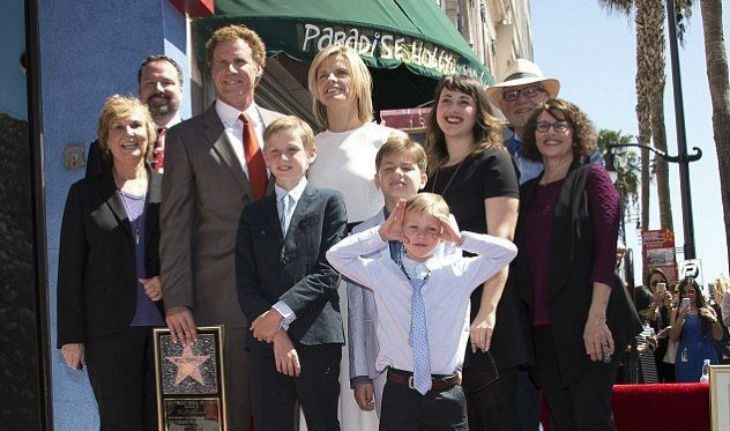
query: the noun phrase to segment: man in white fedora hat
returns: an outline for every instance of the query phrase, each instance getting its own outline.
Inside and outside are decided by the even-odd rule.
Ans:
[[[487,98],[492,104],[500,109],[510,123],[511,135],[505,139],[505,145],[516,160],[520,174],[520,184],[538,176],[543,171],[542,163],[522,157],[520,151],[522,143],[521,136],[528,119],[533,109],[550,98],[557,97],[560,89],[560,82],[556,79],[544,76],[540,68],[531,61],[524,59],[515,59],[509,67],[502,82],[487,89]]]
[[[524,158],[521,154],[522,138],[522,133],[533,109],[548,99],[557,97],[560,89],[560,83],[557,79],[544,76],[540,68],[534,63],[525,59],[515,59],[509,67],[502,82],[487,89],[487,97],[489,102],[500,109],[509,122],[510,128],[504,143],[510,152],[515,158],[520,174],[520,184],[538,176],[543,170],[542,163]],[[589,157],[588,162],[603,165],[603,159],[597,149]]]
[[[515,159],[520,175],[520,184],[540,175],[543,169],[542,163],[525,158],[521,154],[520,150],[522,145],[521,136],[528,119],[534,108],[550,98],[557,97],[560,87],[560,83],[557,79],[545,77],[539,67],[531,61],[524,59],[516,59],[510,65],[502,82],[487,89],[487,97],[490,103],[500,109],[509,122],[509,129],[505,131],[505,139],[504,144]],[[530,380],[527,372],[520,372],[518,376],[516,394],[517,411],[519,414],[522,431],[538,431],[540,422],[540,400],[538,390]]]

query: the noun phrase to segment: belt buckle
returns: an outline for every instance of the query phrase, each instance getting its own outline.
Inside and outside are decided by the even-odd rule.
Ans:
[[[414,383],[414,379],[413,375],[410,375],[408,378],[408,383],[407,381],[408,388],[413,389],[415,390]]]

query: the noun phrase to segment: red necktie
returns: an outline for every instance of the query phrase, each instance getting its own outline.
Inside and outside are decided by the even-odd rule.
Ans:
[[[244,155],[248,170],[248,178],[254,198],[258,199],[264,196],[267,186],[268,178],[265,163],[262,152],[257,139],[255,131],[248,116],[242,113],[239,117],[243,123],[243,143]]]
[[[164,167],[164,139],[166,132],[166,128],[158,128],[157,133],[157,138],[154,144],[153,148],[153,152],[151,165],[154,170],[162,174]]]

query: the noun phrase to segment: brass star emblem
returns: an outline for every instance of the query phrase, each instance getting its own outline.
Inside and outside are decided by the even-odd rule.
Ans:
[[[177,372],[175,380],[175,385],[179,385],[185,378],[190,377],[202,385],[205,384],[200,371],[200,366],[206,362],[210,357],[210,355],[194,355],[191,343],[183,347],[182,356],[172,357],[165,358],[176,366],[177,366]]]

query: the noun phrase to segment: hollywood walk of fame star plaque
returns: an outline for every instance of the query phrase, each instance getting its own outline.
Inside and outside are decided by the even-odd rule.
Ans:
[[[225,393],[223,380],[223,329],[220,325],[212,327],[199,327],[197,339],[191,346],[173,342],[169,329],[161,328],[154,330],[155,357],[159,427],[160,431],[226,431]]]

